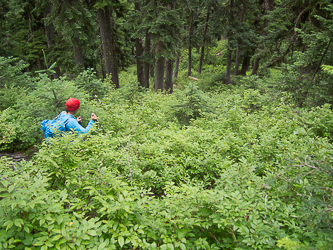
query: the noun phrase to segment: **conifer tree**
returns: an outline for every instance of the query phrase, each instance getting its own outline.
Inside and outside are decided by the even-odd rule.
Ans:
[[[93,43],[91,39],[95,37],[97,26],[93,13],[88,9],[83,0],[79,0],[61,1],[56,0],[51,2],[51,12],[47,19],[50,19],[49,23],[53,24],[57,32],[73,46],[73,53],[76,67],[80,70],[84,69],[85,65],[83,45],[88,48]]]
[[[119,89],[119,83],[118,70],[119,72],[118,62],[122,54],[117,45],[117,31],[116,18],[119,18],[127,13],[127,3],[117,0],[106,2],[102,0],[98,0],[94,6],[97,11],[97,16],[100,30],[100,34],[103,51],[103,62],[107,78],[111,75],[112,82],[115,87]]]
[[[165,90],[164,81],[165,61],[171,59],[171,64],[174,59],[175,47],[179,44],[180,22],[179,14],[175,4],[177,3],[173,0],[166,0],[161,2],[149,1],[145,2],[145,4],[142,8],[149,14],[142,20],[142,30],[145,30],[147,35],[151,33],[152,51],[155,55],[155,67],[154,88],[156,92]],[[168,62],[169,68],[167,72],[171,74],[167,79],[167,83],[168,89],[172,89],[172,83],[172,67],[170,72],[170,62]],[[144,52],[148,54],[148,51]],[[151,54],[150,58],[152,58]]]
[[[143,55],[144,49],[143,45],[143,41],[140,37],[136,37],[135,40],[136,55],[137,69],[137,76],[139,84],[143,87],[146,87],[146,85],[144,81],[144,72]],[[135,4],[135,12],[139,18],[137,18],[138,22],[137,23],[139,26],[141,23],[141,17],[140,13],[141,5],[140,1],[136,1]]]
[[[267,28],[269,21],[268,17],[270,13],[269,12],[273,9],[274,1],[275,0],[264,0],[262,4],[263,22],[261,28],[261,34],[262,39],[265,39],[265,37],[267,34]],[[252,75],[254,75],[257,73],[259,66],[259,64],[260,56],[256,56],[256,57],[254,60],[252,72]],[[264,49],[263,44],[263,42],[260,42],[258,46],[258,55]]]
[[[29,63],[29,68],[26,70],[32,71],[43,68],[42,53],[42,49],[46,49],[46,43],[45,45],[43,26],[41,20],[42,16],[34,13],[35,5],[35,1],[31,0],[30,1],[16,0],[11,0],[6,2],[2,2],[3,9],[1,11],[3,15],[2,20],[2,28],[4,31],[2,35],[4,43],[0,45],[4,49],[7,56],[19,57]]]
[[[43,13],[44,24],[45,28],[45,32],[47,44],[48,49],[51,50],[53,49],[55,41],[55,34],[54,27],[52,22],[49,22],[49,17],[51,14],[51,6],[49,2],[47,1],[42,11]],[[57,65],[54,67],[54,71],[57,72],[53,74],[53,78],[55,79],[59,78],[60,74],[60,69],[58,65]],[[51,59],[54,63],[55,60],[52,56]]]
[[[202,41],[201,50],[200,56],[199,63],[198,73],[201,73],[203,62],[204,55],[204,51],[206,43],[207,35],[208,26],[209,18],[211,10],[211,6],[209,2],[208,1],[206,8],[206,15],[204,27],[203,33],[203,37]]]

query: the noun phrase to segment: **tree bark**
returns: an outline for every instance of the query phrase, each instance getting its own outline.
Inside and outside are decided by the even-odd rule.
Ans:
[[[228,32],[229,33],[228,36],[227,54],[227,58],[226,73],[226,80],[225,84],[228,85],[231,83],[231,57],[232,53],[231,46],[231,39],[232,37],[230,32],[231,32],[230,26]],[[233,25],[234,21],[234,17],[233,10],[234,0],[231,0],[230,3],[229,9],[230,21],[231,25]]]
[[[232,52],[228,47],[227,52],[227,58],[226,73],[226,80],[225,84],[228,85],[231,83],[231,77],[230,79],[231,71],[231,56]]]
[[[191,74],[192,62],[192,53],[191,55],[192,46],[191,41],[192,41],[193,25],[193,12],[191,12],[191,17],[189,31],[189,39],[188,56],[188,76],[192,75]]]
[[[160,40],[157,44],[156,53],[157,59],[155,65],[155,75],[154,84],[155,92],[158,92],[159,90],[163,91],[164,71],[165,63],[165,59],[162,55],[161,57],[162,47],[162,43]]]
[[[105,9],[99,9],[97,12],[98,21],[100,26],[100,32],[102,44],[103,52],[103,58],[105,69],[106,74],[107,78],[110,74],[111,76],[112,81],[116,88],[119,88],[119,82],[117,70],[117,66],[116,57],[114,51],[114,47],[112,34],[111,13],[110,9],[106,7]]]
[[[312,83],[315,77],[315,76],[319,69],[325,56],[330,45],[332,40],[332,37],[331,37],[325,49],[324,53],[323,53],[319,62],[316,68],[312,77],[311,82]]]
[[[149,73],[151,78],[154,78],[155,74],[154,76],[155,70],[154,64],[150,64],[149,67]],[[153,60],[155,60],[155,57],[153,57]]]
[[[237,76],[238,74],[238,72],[240,64],[240,49],[238,45],[237,48],[235,58],[235,65],[234,72],[234,76]]]
[[[263,7],[264,11],[264,15],[267,15],[268,11],[269,11],[273,8],[274,2],[274,0],[264,0]],[[257,74],[258,68],[259,70],[259,65],[260,57],[256,57],[253,65],[252,74],[250,75],[254,75]],[[265,17],[261,32],[261,36],[263,37],[266,36],[267,32],[266,31],[266,27],[268,26],[269,20],[266,18]],[[259,52],[260,51],[264,49],[263,43],[260,43],[258,47]]]
[[[79,38],[75,38],[73,42],[73,46],[75,62],[78,69],[81,70],[85,68],[84,61],[83,53],[82,48],[82,46]]]
[[[136,52],[137,70],[137,78],[140,85],[140,86],[145,87],[144,78],[144,66],[142,61],[143,51],[142,40],[138,38],[136,38],[135,42]]]
[[[150,52],[151,42],[150,35],[147,28],[146,32],[145,47],[145,52],[144,50],[145,56],[144,70],[144,74],[143,81],[144,79],[143,87],[148,88],[149,88],[149,72],[150,62],[149,64],[150,58]]]
[[[245,56],[243,60],[241,72],[240,71],[241,75],[246,76],[246,72],[250,65],[250,59],[252,59],[248,56]]]
[[[55,38],[53,25],[51,24],[47,25],[45,25],[45,33],[47,41],[47,47],[51,49],[54,47],[54,38]],[[49,17],[48,16],[51,12],[51,5],[49,4],[47,4],[43,11],[43,17],[45,18]],[[53,74],[53,79],[55,79],[59,78],[60,74],[60,68],[57,66],[56,65],[53,69],[56,73]],[[53,57],[52,60],[53,62]]]
[[[237,76],[238,74],[240,62],[240,48],[239,43],[237,47],[236,54],[235,63],[234,76]],[[240,14],[240,24],[241,26],[244,20],[245,12],[245,10],[244,3],[242,3]]]
[[[140,86],[145,87],[144,76],[144,65],[142,60],[143,54],[143,44],[142,39],[138,38],[136,38],[135,41],[136,54],[137,68],[137,78],[140,85]],[[140,11],[140,5],[138,1],[136,1],[135,4],[135,11],[139,13]],[[139,21],[138,24],[139,26],[141,23],[141,21]]]
[[[178,77],[179,67],[179,63],[180,57],[179,59],[180,56],[179,51],[177,54],[175,66],[174,74],[174,78],[177,78]]]
[[[201,48],[201,52],[199,62],[198,74],[199,73],[201,74],[202,67],[204,56],[204,51],[206,40],[206,36],[208,28],[208,24],[210,12],[210,9],[208,8],[206,17],[204,30],[203,35],[203,42]]]
[[[153,62],[149,64],[149,69],[151,79],[152,78],[154,78],[155,66],[154,64],[155,60],[155,52],[156,51],[152,50],[150,56],[151,56],[150,61]],[[150,41],[152,41],[152,34],[150,34]]]
[[[166,61],[166,65],[165,82],[165,89],[170,95],[173,91],[173,82],[172,78],[173,74],[173,60],[171,59],[167,59]]]
[[[252,71],[251,75],[253,75],[257,74],[257,72],[259,68],[259,62],[260,58],[258,57],[256,58],[255,58],[252,69]],[[262,47],[259,47],[259,49],[262,49]]]

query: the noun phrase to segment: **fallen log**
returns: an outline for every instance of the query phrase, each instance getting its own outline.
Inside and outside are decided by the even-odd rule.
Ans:
[[[199,81],[200,79],[192,77],[193,76],[188,76],[189,78],[195,81]]]

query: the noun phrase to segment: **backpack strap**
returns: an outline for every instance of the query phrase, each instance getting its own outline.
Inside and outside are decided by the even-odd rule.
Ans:
[[[75,118],[71,118],[71,117],[67,119],[64,124],[65,130],[66,132],[66,126],[70,119],[74,119]]]
[[[53,120],[56,120],[60,118],[62,113],[61,111]]]

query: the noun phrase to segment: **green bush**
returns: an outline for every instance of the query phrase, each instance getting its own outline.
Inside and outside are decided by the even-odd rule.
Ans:
[[[17,58],[11,57],[5,58],[7,57],[0,57],[0,88],[2,88],[7,85],[8,87],[12,86],[16,86],[27,87],[28,84],[29,86],[30,78],[29,73],[23,71],[29,66],[26,62],[25,62]]]
[[[85,125],[89,122],[91,113],[96,112],[88,102],[88,95],[80,91],[74,84],[74,83],[63,78],[56,79],[51,81],[46,74],[41,74],[39,78],[35,78],[34,83],[34,89],[23,91],[16,96],[14,95],[20,91],[21,91],[22,87],[12,87],[11,89],[5,88],[5,92],[4,97],[8,96],[6,105],[11,107],[6,113],[8,122],[9,120],[13,125],[15,138],[11,143],[7,145],[7,148],[20,150],[28,148],[35,144],[43,138],[40,128],[40,122],[45,119],[53,119],[58,114],[66,108],[65,104],[68,98],[75,97],[79,99],[81,103],[81,107],[76,116],[82,116],[83,125]],[[10,98],[11,96],[15,96],[15,98]]]
[[[209,108],[208,99],[198,87],[195,83],[190,83],[185,89],[184,91],[179,91],[175,90],[175,103],[170,104],[170,110],[171,120],[174,116],[181,124],[185,125],[189,124],[190,120],[196,119],[202,115],[202,112],[208,112]]]
[[[88,94],[90,99],[98,99],[103,98],[105,94],[109,92],[111,86],[108,86],[106,81],[103,81],[99,79],[97,79],[96,74],[93,69],[87,69],[79,74],[74,80],[75,84],[81,92],[84,92]]]

